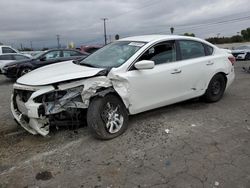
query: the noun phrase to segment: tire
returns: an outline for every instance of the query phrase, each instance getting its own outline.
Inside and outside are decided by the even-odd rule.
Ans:
[[[203,97],[204,98],[206,102],[210,102],[210,103],[219,101],[223,96],[226,86],[226,82],[225,77],[221,74],[216,74],[210,81],[210,82],[206,91]]]
[[[32,71],[32,69],[28,68],[22,68],[19,72],[18,77],[20,77]]]
[[[111,94],[109,94],[103,97],[96,97],[92,99],[88,108],[87,115],[87,123],[90,130],[93,135],[94,136],[99,139],[107,140],[112,139],[124,133],[128,126],[128,114],[125,106],[121,100],[115,95]]]
[[[250,60],[250,53],[247,53],[245,57],[245,60]]]

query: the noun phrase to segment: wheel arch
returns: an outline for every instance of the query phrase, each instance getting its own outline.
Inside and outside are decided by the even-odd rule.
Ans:
[[[128,112],[129,112],[128,109],[128,107],[123,99],[113,87],[102,87],[98,89],[97,89],[96,93],[92,96],[91,96],[89,100],[91,103],[91,99],[92,100],[96,97],[104,97],[109,94],[111,94],[117,96],[121,101],[124,105],[127,111]]]
[[[227,73],[226,73],[222,71],[217,71],[219,72],[216,72],[213,74],[212,75],[208,81],[206,85],[206,91],[210,82],[214,76],[220,74],[224,77],[226,84],[226,86],[228,81],[227,77]]]

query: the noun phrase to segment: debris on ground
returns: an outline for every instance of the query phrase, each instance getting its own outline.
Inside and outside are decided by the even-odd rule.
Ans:
[[[171,162],[168,160],[165,162],[166,166],[170,166]]]
[[[169,129],[165,129],[165,131],[168,135],[170,132],[170,130]]]
[[[196,127],[198,125],[194,124],[191,124],[191,127]]]
[[[243,71],[250,73],[250,67],[246,68],[248,67],[242,67]]]
[[[219,182],[217,181],[216,180],[214,185],[216,186],[219,186]]]

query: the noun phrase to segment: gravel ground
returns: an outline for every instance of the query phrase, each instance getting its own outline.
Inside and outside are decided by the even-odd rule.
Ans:
[[[73,130],[61,129],[47,137],[34,136],[27,133],[15,123],[11,115],[9,106],[12,87],[12,81],[0,76],[0,184],[0,188],[11,187],[111,187],[125,187],[129,188],[136,187],[181,187],[201,187],[250,188],[250,81],[250,74],[240,70],[243,64],[250,64],[249,62],[237,62],[236,69],[236,80],[225,94],[223,99],[217,103],[209,104],[196,100],[192,100],[151,111],[130,117],[130,125],[126,133],[115,139],[108,141],[100,141],[93,138],[86,127]]]

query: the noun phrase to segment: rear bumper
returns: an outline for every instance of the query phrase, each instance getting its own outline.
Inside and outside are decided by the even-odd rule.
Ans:
[[[233,68],[232,66],[231,71],[226,77],[227,77],[227,84],[226,89],[232,84],[235,78],[234,66]]]

